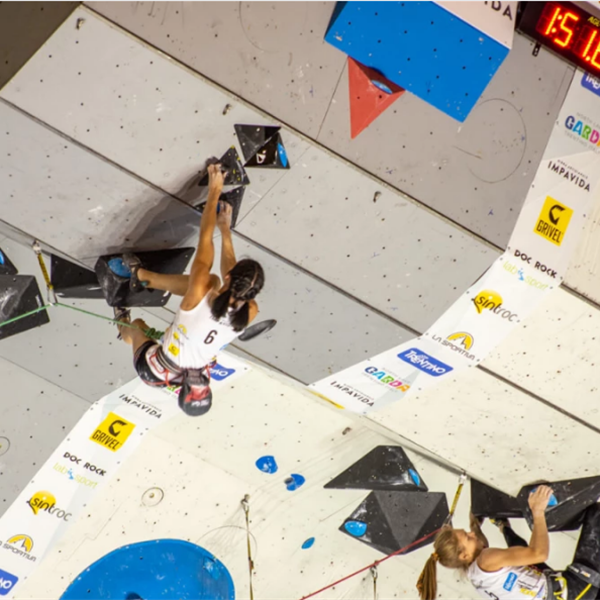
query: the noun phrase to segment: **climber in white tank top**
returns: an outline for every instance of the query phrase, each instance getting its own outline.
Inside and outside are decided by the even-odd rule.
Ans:
[[[232,243],[231,228],[232,207],[225,202],[219,202],[224,180],[220,165],[208,165],[209,181],[209,192],[200,223],[200,237],[197,251],[192,264],[190,275],[174,275],[154,273],[144,269],[135,255],[124,255],[124,261],[131,271],[131,289],[146,287],[165,291],[184,297],[170,327],[166,331],[160,344],[146,337],[143,331],[149,329],[142,319],[137,319],[133,322],[139,329],[120,327],[119,331],[123,339],[133,346],[135,368],[141,378],[150,385],[163,386],[177,383],[177,373],[182,370],[208,371],[220,350],[237,338],[259,313],[256,297],[264,285],[264,273],[260,264],[251,258],[237,261]],[[223,281],[215,274],[211,274],[214,258],[213,235],[216,226],[220,229],[222,242],[220,268]],[[128,311],[119,308],[118,320],[128,320]]]
[[[594,504],[585,509],[582,528],[573,563],[563,571],[554,571],[545,564],[549,551],[549,538],[545,514],[552,492],[548,486],[542,484],[530,493],[528,501],[533,519],[531,539],[529,545],[515,533],[506,519],[496,519],[495,523],[500,527],[509,546],[505,549],[491,548],[481,530],[479,522],[471,514],[471,532],[444,526],[435,538],[433,554],[429,558],[417,583],[417,587],[421,600],[435,600],[437,593],[437,564],[464,572],[481,597],[490,600],[523,600],[527,599],[548,600],[597,600],[600,596],[600,504]]]

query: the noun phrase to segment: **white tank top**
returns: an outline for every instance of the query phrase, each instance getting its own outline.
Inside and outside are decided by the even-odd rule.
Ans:
[[[236,333],[230,324],[229,314],[218,321],[212,316],[209,299],[212,294],[208,293],[196,307],[188,311],[179,308],[172,324],[165,332],[162,342],[162,347],[165,354],[169,359],[181,368],[200,368],[212,362],[220,351],[240,335],[242,331]]]
[[[536,568],[527,566],[517,567],[505,567],[497,571],[491,572],[482,571],[475,560],[467,570],[467,577],[482,597],[488,600],[522,600],[526,598],[530,599],[545,600],[547,593],[547,587],[545,575]]]

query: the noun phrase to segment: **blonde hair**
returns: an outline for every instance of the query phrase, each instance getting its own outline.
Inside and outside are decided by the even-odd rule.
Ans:
[[[465,561],[460,558],[460,554],[464,549],[460,543],[454,529],[450,526],[444,526],[434,540],[434,551],[427,561],[421,574],[417,582],[417,588],[421,600],[435,600],[437,593],[437,568],[436,563],[439,562],[445,567],[453,569],[459,569],[464,572],[468,568],[472,561]]]

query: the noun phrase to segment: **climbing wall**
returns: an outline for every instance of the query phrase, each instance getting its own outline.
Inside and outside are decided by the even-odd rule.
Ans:
[[[280,402],[292,380],[307,385],[424,332],[503,252],[572,78],[574,70],[543,49],[534,57],[532,44],[517,33],[510,52],[462,125],[413,94],[404,93],[354,140],[350,138],[347,58],[323,39],[335,5],[331,3],[91,3],[77,7],[62,2],[49,17],[42,2],[16,20],[10,39],[27,38],[30,46],[11,53],[1,35],[0,108],[0,246],[22,274],[34,274],[44,288],[30,243],[38,237],[44,249],[91,268],[99,256],[129,248],[148,250],[194,246],[198,232],[199,172],[206,156],[221,156],[233,144],[243,156],[235,125],[279,126],[290,169],[247,168],[249,180],[233,238],[239,255],[257,257],[265,267],[268,283],[260,299],[261,317],[278,319],[276,329],[231,351],[271,371],[251,375],[247,389],[227,392],[208,419],[198,424],[179,419],[152,434],[110,488],[94,499],[93,518],[82,517],[23,589],[27,598],[49,589],[56,598],[78,572],[119,545],[152,537],[187,537],[224,561],[243,597],[247,596],[241,496],[259,497],[251,513],[259,528],[253,541],[261,559],[256,583],[261,595],[308,594],[307,579],[323,586],[381,555],[338,530],[368,496],[369,490],[326,490],[322,487],[377,445],[402,442],[438,461],[421,472],[431,491],[452,496],[457,476],[436,465],[449,465],[513,495],[536,479],[562,480],[596,474],[600,426],[597,410],[596,367],[599,288],[596,276],[598,202],[594,204],[563,286],[478,367],[438,388],[358,422],[297,390],[291,404]],[[3,513],[90,404],[134,377],[129,349],[116,341],[114,329],[97,319],[53,306],[48,324],[0,342],[0,367],[9,383],[0,403],[5,418],[0,433]],[[265,444],[307,478],[303,487],[294,492],[253,466]],[[381,577],[399,595],[412,596],[412,583],[428,551],[420,550],[394,562]],[[173,493],[189,473],[211,483],[209,503],[195,480],[186,488],[204,512],[192,534],[186,494]],[[178,304],[173,297],[165,307],[136,312],[157,328],[166,326]],[[574,536],[557,532],[554,560],[559,567],[569,561]],[[368,577],[322,597],[367,596],[373,589]],[[147,489],[159,486],[166,499],[154,508],[139,500]],[[71,304],[109,316],[111,311],[99,301],[77,300]],[[472,593],[448,576],[444,581],[447,596]],[[302,544],[314,535],[316,545],[303,551]],[[287,570],[290,581],[269,575]],[[173,479],[173,456],[182,460]],[[276,371],[291,377],[273,383]],[[419,454],[410,457],[421,470]]]

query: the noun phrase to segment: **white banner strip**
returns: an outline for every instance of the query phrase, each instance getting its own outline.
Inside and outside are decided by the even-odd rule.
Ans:
[[[19,584],[26,580],[45,554],[60,538],[101,489],[108,484],[121,465],[138,447],[149,431],[177,415],[187,418],[178,407],[178,390],[151,388],[137,378],[92,405],[0,519],[0,596],[12,597]],[[218,402],[218,391],[250,370],[246,364],[229,354],[220,354],[220,363],[211,372],[211,388],[214,393],[213,402]],[[198,419],[210,419],[210,413]]]
[[[593,200],[600,190],[600,83],[581,71],[577,71],[557,120],[505,253],[421,336],[312,384],[311,390],[335,405],[362,414],[382,408],[405,397],[409,394],[441,382],[449,373],[478,364],[496,347],[530,314],[537,308],[546,295],[558,288],[569,265],[570,258],[578,243],[585,219]]]

